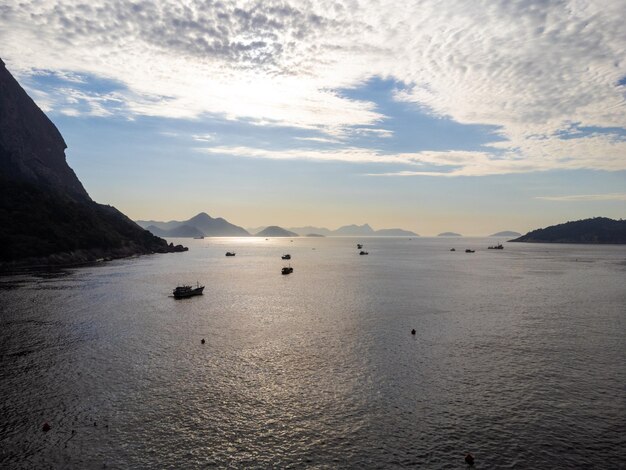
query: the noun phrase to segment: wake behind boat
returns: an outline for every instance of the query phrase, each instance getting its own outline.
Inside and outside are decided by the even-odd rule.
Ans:
[[[176,287],[173,291],[173,295],[175,299],[185,298],[197,295],[202,295],[204,290],[205,286],[201,285],[197,282],[196,288],[189,285],[185,285]]]

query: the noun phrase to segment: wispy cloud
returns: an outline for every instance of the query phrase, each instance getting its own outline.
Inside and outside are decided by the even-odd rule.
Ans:
[[[607,194],[576,195],[554,196],[539,196],[535,199],[547,200],[549,201],[570,202],[607,201],[626,201],[626,193],[611,193]]]
[[[626,169],[624,139],[618,135],[579,136],[579,128],[626,128],[626,92],[621,84],[626,73],[626,30],[623,26],[624,1],[512,2],[508,0],[409,2],[399,9],[375,0],[302,2],[294,0],[266,0],[207,2],[201,0],[149,2],[104,1],[5,0],[0,10],[0,44],[4,44],[3,57],[12,69],[25,76],[43,70],[55,70],[69,82],[83,83],[87,74],[122,82],[127,92],[112,95],[74,96],[83,106],[57,100],[56,109],[73,109],[80,114],[105,115],[110,112],[188,119],[211,115],[265,125],[310,129],[334,139],[365,132],[389,140],[394,136],[380,127],[385,117],[369,99],[348,99],[337,90],[357,87],[372,77],[392,77],[408,86],[394,95],[396,100],[415,104],[419,109],[463,123],[497,125],[504,140],[452,163],[451,174],[483,174],[565,168]],[[416,161],[459,159],[457,153],[437,154],[421,152]],[[348,156],[354,149],[345,148],[336,154]]]

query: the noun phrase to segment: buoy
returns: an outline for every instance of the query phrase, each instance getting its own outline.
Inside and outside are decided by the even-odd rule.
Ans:
[[[42,431],[44,432],[48,432],[51,428],[51,427],[48,422],[46,422],[43,424]]]
[[[411,334],[414,335],[416,334],[416,330],[414,329],[412,329]]]
[[[204,337],[201,341],[201,344],[205,344],[205,340]]]
[[[471,453],[468,453],[465,457],[465,461],[469,466],[473,466],[474,464],[474,458]]]
[[[97,422],[94,421],[94,427],[97,427]]]

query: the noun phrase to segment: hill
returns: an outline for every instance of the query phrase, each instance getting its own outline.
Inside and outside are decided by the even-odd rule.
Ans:
[[[26,93],[0,60],[0,268],[5,269],[33,265],[68,264],[89,262],[101,258],[110,258],[157,252],[183,251],[183,246],[176,247],[144,230],[113,207],[94,202],[66,161],[65,152],[67,145],[56,127]]]
[[[277,226],[269,226],[254,236],[261,237],[297,237],[300,236],[296,233],[289,231]]]
[[[304,226],[306,227],[292,227],[287,229],[298,234],[298,235],[305,236],[309,234],[317,234],[327,236],[332,235],[332,233],[329,229],[322,227]]]
[[[149,230],[154,234],[163,237],[185,237],[189,238],[201,236],[214,237],[233,237],[250,236],[250,233],[241,227],[235,225],[220,217],[215,219],[204,212],[202,212],[185,221],[170,221],[166,222],[137,220],[137,224]]]
[[[437,235],[439,237],[461,237],[462,235],[458,233],[450,232],[444,232]]]
[[[516,242],[570,243],[591,244],[626,244],[626,220],[617,220],[601,217],[568,222],[529,232],[525,235],[510,241]]]
[[[332,235],[339,236],[373,236],[375,233],[373,229],[367,224],[364,224],[360,226],[352,224],[352,225],[343,226],[332,232]]]
[[[323,227],[316,227],[310,226],[289,228],[289,230],[303,236],[307,236],[310,234],[316,234],[326,236],[402,236],[406,236],[415,237],[420,235],[413,232],[397,228],[373,230],[369,224],[359,225],[352,224],[350,225],[343,226],[335,230],[330,230]]]
[[[500,231],[502,232],[498,232],[488,236],[492,237],[517,237],[521,236],[521,233],[516,232],[512,231]]]
[[[411,231],[395,228],[393,229],[380,229],[375,231],[374,234],[377,236],[401,236],[418,237],[419,235]]]

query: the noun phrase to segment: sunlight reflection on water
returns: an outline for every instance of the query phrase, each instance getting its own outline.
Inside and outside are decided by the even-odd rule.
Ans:
[[[620,467],[626,459],[623,440],[626,405],[622,395],[626,376],[625,312],[626,247],[507,244],[501,253],[486,249],[489,239],[389,239],[219,239],[185,240],[190,252],[117,261],[55,275],[0,278],[1,467],[86,467],[143,468],[227,466],[248,467],[383,467],[421,465],[430,468],[462,468],[464,452],[473,451],[479,468]],[[177,301],[169,296],[177,283],[197,281],[207,285],[203,296]],[[291,252],[294,274],[282,276],[280,254]],[[358,257],[356,241],[363,241],[371,255]],[[50,422],[52,431],[41,433],[42,422]],[[462,252],[465,246],[477,249],[473,255]],[[224,257],[226,250],[237,251],[237,257]]]

